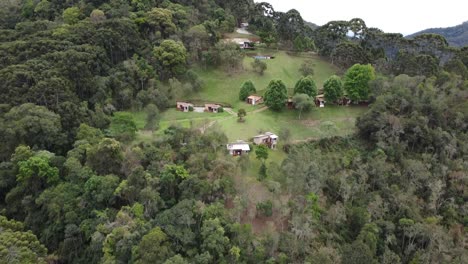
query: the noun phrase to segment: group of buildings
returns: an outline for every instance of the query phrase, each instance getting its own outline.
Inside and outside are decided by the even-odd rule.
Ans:
[[[258,145],[264,145],[271,149],[276,149],[278,142],[278,138],[279,138],[276,134],[269,132],[267,132],[262,134],[258,135],[253,138],[253,144]],[[242,140],[238,140],[238,141],[231,143],[227,144],[226,147],[229,152],[230,155],[235,156],[240,156],[244,154],[248,154],[250,151],[250,145],[249,143]]]
[[[194,104],[186,102],[180,102],[180,101],[176,103],[176,106],[177,110],[184,112],[186,112],[193,111],[195,108]],[[206,104],[204,104],[204,112],[209,112],[216,113],[220,112],[220,109],[222,109],[222,106],[218,104],[214,104],[208,103]]]

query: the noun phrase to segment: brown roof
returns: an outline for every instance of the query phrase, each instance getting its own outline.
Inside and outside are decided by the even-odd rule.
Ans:
[[[254,99],[257,100],[262,99],[262,96],[255,95],[251,95],[247,97],[250,99]]]

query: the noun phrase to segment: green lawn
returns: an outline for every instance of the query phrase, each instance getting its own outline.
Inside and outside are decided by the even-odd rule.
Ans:
[[[318,88],[322,87],[324,81],[330,76],[336,73],[337,69],[332,65],[317,56],[309,54],[300,56],[294,56],[288,55],[285,51],[269,50],[256,50],[254,53],[258,54],[275,56],[275,59],[265,61],[269,67],[262,76],[253,72],[250,64],[254,59],[247,55],[244,60],[244,70],[231,76],[219,69],[212,69],[196,68],[195,70],[200,77],[204,82],[204,86],[201,92],[190,96],[188,99],[193,99],[206,100],[229,104],[237,109],[244,108],[248,111],[255,108],[244,103],[238,100],[238,93],[243,82],[250,80],[254,83],[259,94],[263,94],[269,82],[274,79],[280,79],[285,83],[288,88],[293,88],[295,84],[301,77],[299,70],[302,63],[306,60],[311,60],[315,63],[314,72],[314,78],[317,84]],[[247,52],[249,55],[254,52]]]
[[[239,139],[248,140],[261,132],[270,131],[278,134],[282,128],[286,128],[290,130],[292,140],[302,140],[314,138],[319,138],[334,135],[345,135],[355,132],[355,121],[357,116],[364,112],[367,108],[355,106],[351,107],[329,105],[324,108],[315,108],[308,113],[303,113],[301,119],[298,119],[298,112],[294,110],[284,110],[281,112],[275,112],[268,110],[261,112],[252,114],[248,114],[244,123],[239,123],[236,118],[232,118],[220,120],[219,124],[231,141]],[[326,123],[328,121],[333,123]]]
[[[190,127],[199,128],[212,122],[213,120],[222,119],[230,116],[231,115],[225,112],[221,113],[207,113],[185,112],[178,111],[175,109],[169,109],[161,113],[160,118],[159,125],[159,129],[153,133],[153,132],[144,130],[146,122],[146,113],[142,111],[136,112],[120,112],[114,113],[117,115],[121,113],[130,113],[133,117],[139,131],[137,135],[137,141],[148,141],[152,140],[156,136],[162,134],[165,129],[172,125],[175,125],[188,128]]]

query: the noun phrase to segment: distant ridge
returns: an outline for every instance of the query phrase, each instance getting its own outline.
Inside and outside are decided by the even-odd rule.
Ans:
[[[463,47],[468,45],[468,21],[466,21],[459,25],[453,27],[439,28],[432,28],[420,31],[416,33],[406,36],[408,38],[412,38],[418,35],[425,34],[437,34],[441,35],[445,37],[450,46]]]

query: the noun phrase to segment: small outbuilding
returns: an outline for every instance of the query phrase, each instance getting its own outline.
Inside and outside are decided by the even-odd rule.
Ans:
[[[190,103],[184,102],[177,102],[176,104],[177,110],[184,112],[189,112],[192,107],[193,110],[194,105]]]
[[[222,108],[222,106],[217,104],[205,104],[205,112],[207,112],[218,113],[220,108]]]
[[[240,156],[244,154],[246,154],[250,152],[250,147],[248,143],[244,141],[240,140],[239,140],[234,143],[231,143],[227,144],[227,149],[232,156]]]
[[[288,109],[294,109],[295,107],[295,106],[294,102],[292,98],[288,98],[286,102],[286,105]]]
[[[253,140],[256,145],[265,145],[271,149],[275,149],[277,145],[279,137],[275,134],[271,132],[266,132],[263,134],[261,134],[254,137]]]
[[[321,107],[325,107],[325,98],[323,94],[316,96],[316,98],[315,102],[317,106]]]
[[[263,97],[261,96],[255,95],[251,95],[249,96],[248,96],[246,101],[248,104],[255,105],[263,103]]]

